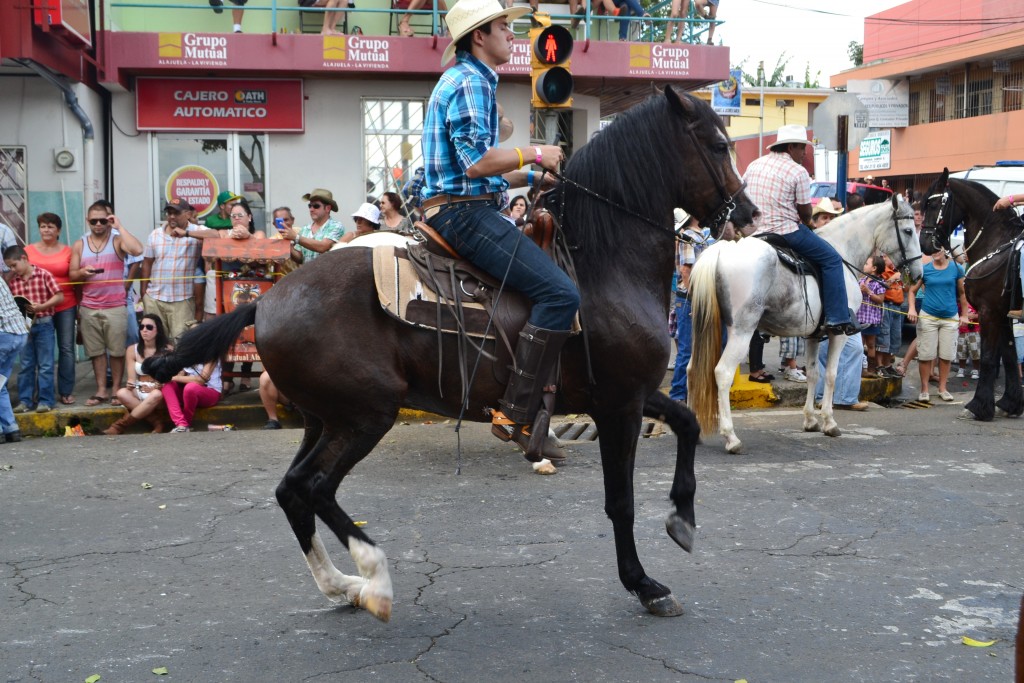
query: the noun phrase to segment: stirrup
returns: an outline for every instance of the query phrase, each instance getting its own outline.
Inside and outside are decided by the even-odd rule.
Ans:
[[[491,431],[493,435],[505,442],[513,442],[523,450],[524,456],[529,462],[538,462],[545,458],[557,463],[565,460],[566,456],[559,445],[546,433],[538,456],[531,457],[528,452],[532,435],[532,426],[519,424],[514,422],[499,410],[491,410],[492,424]]]

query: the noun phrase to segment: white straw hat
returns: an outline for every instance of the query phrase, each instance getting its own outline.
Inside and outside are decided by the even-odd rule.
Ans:
[[[832,200],[828,197],[822,197],[820,201],[813,207],[812,213],[812,217],[822,213],[827,213],[837,217],[845,211],[842,208],[836,209],[833,204]]]
[[[373,204],[369,203],[363,203],[352,216],[352,218],[362,218],[378,226],[380,222],[380,209]]]
[[[769,150],[777,145],[796,143],[801,143],[810,144],[808,139],[806,127],[794,124],[789,124],[779,128],[776,141],[765,147]]]
[[[510,22],[531,12],[530,7],[518,7],[506,8],[497,0],[459,0],[448,12],[445,19],[452,41],[446,48],[442,56],[441,65],[447,64],[454,56],[458,41],[473,30],[498,18],[504,16]]]

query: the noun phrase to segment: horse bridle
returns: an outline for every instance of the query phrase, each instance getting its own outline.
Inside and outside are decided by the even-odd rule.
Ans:
[[[899,226],[900,217],[898,208],[894,208],[892,216],[895,231],[900,252],[901,259],[900,263],[894,265],[895,270],[903,271],[909,278],[910,272],[910,264],[922,257],[920,255],[911,259],[907,257],[906,249]],[[905,216],[901,218],[913,220],[913,216]]]
[[[922,236],[927,236],[935,250],[942,248],[951,249],[948,230],[945,231],[945,237],[940,240],[939,235],[940,228],[944,228],[946,207],[949,200],[948,183],[943,189],[942,194],[932,194],[925,201],[925,213],[922,228]],[[930,207],[933,201],[937,198],[941,199],[934,221],[928,220],[932,212]]]
[[[709,224],[706,220],[701,222],[701,227],[707,227],[713,234],[730,219],[737,207],[735,199],[746,188],[746,183],[741,181],[740,185],[735,193],[729,194],[722,179],[704,150],[700,145],[695,132],[696,123],[691,123],[686,126],[686,131],[697,154],[715,185],[717,192],[722,199],[721,203],[712,214]]]

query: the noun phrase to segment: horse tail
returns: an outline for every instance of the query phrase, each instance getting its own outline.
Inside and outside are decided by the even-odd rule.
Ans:
[[[255,322],[257,303],[239,305],[230,313],[218,316],[186,332],[181,336],[175,349],[171,353],[157,355],[146,359],[143,364],[143,371],[160,382],[167,382],[185,367],[201,364],[220,358],[232,345],[245,328]]]
[[[704,434],[712,434],[718,427],[719,416],[717,383],[715,377],[715,369],[722,355],[721,313],[717,293],[717,279],[718,261],[723,245],[717,245],[706,251],[696,263],[691,273],[689,289],[693,330],[692,335],[693,344],[688,379],[688,405],[695,414]]]

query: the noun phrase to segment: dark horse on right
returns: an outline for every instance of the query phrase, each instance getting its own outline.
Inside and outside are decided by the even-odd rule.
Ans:
[[[951,252],[950,235],[961,222],[965,227],[964,244],[968,265],[964,285],[967,299],[978,313],[981,344],[981,367],[974,397],[965,407],[961,417],[990,422],[998,414],[1015,417],[1024,413],[1024,400],[1011,323],[1007,316],[1019,280],[1013,276],[1011,267],[1018,254],[1012,250],[1013,241],[1021,235],[1022,225],[1013,209],[992,210],[998,196],[985,186],[973,181],[948,178],[948,168],[929,188],[924,205],[924,222],[920,236],[922,253],[932,254],[942,247]],[[998,401],[993,400],[1000,361],[1003,367],[1005,383],[1003,394]]]
[[[681,207],[713,228],[749,225],[757,211],[746,196],[731,155],[731,144],[720,118],[700,99],[668,89],[621,115],[572,156],[556,199],[566,242],[578,275],[583,333],[570,339],[562,350],[557,413],[586,412],[596,422],[604,478],[605,510],[612,522],[619,579],[650,613],[669,617],[683,613],[671,590],[647,575],[639,559],[634,538],[633,469],[643,415],[665,419],[677,436],[675,474],[669,495],[673,506],[665,522],[668,533],[684,550],[691,551],[694,531],[694,453],[700,430],[692,413],[660,392],[671,348],[666,326],[674,262],[673,207]],[[246,325],[255,324],[256,343],[262,362],[279,389],[300,407],[306,423],[303,441],[276,492],[320,590],[333,600],[346,600],[387,621],[392,608],[392,587],[385,554],[339,505],[335,495],[342,481],[394,425],[402,406],[453,416],[461,415],[461,374],[447,371],[440,378],[437,334],[401,323],[384,312],[375,292],[371,249],[350,248],[325,254],[283,279],[259,300],[201,325],[183,336],[174,354],[151,362],[148,373],[163,378],[183,367],[220,357]],[[465,417],[482,423],[503,392],[490,361],[483,358],[469,388]],[[336,570],[314,525],[318,517],[350,551],[360,575],[348,576]],[[442,367],[458,366],[456,343],[442,344]]]

